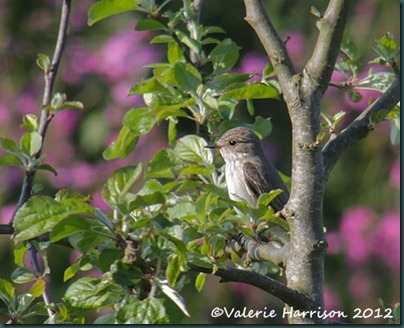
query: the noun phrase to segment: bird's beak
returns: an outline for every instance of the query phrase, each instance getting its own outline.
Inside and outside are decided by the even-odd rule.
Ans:
[[[204,147],[206,148],[213,149],[216,149],[220,147],[216,144],[218,143],[213,143],[215,144],[211,144]]]

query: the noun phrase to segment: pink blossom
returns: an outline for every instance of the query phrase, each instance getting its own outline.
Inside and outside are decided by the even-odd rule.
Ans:
[[[341,303],[339,298],[337,294],[330,286],[326,284],[324,287],[324,301],[325,309],[329,311],[336,311],[341,307]]]
[[[392,165],[389,178],[391,185],[395,188],[399,190],[400,188],[400,162],[399,160],[395,160]]]
[[[258,54],[259,53],[254,52],[250,52],[241,57],[238,70],[241,73],[246,74],[250,74],[257,73],[261,75],[266,65],[269,61],[266,57]],[[257,81],[260,79],[257,75],[250,80],[253,81]]]
[[[77,127],[80,121],[82,114],[82,113],[77,110],[64,110],[60,112],[54,117],[54,119],[52,124],[53,129],[55,130],[54,132],[58,134],[58,136],[62,137],[69,136],[72,134]]]
[[[340,230],[341,240],[350,263],[356,265],[361,265],[368,259],[371,249],[371,241],[370,230],[373,224],[373,213],[369,207],[354,207],[349,209],[348,209],[342,218]]]
[[[305,61],[304,53],[305,49],[306,40],[303,34],[300,32],[296,30],[292,30],[292,31],[287,32],[287,41],[286,46],[292,60],[297,67],[298,68],[302,67]]]
[[[100,191],[96,192],[98,193],[93,194],[93,198],[92,205],[99,208],[104,212],[108,212],[110,210],[109,206],[105,203],[102,196],[102,192]]]
[[[372,246],[373,253],[390,266],[392,270],[398,273],[400,272],[400,216],[399,212],[391,212],[384,215],[379,223],[373,240]]]
[[[354,298],[358,301],[362,300],[366,300],[370,299],[373,293],[371,277],[370,279],[369,275],[364,271],[357,271],[352,275],[348,284],[349,290]]]
[[[328,254],[337,254],[341,252],[342,245],[341,244],[341,238],[338,232],[328,232],[326,236],[327,236],[328,249],[327,250]]]
[[[22,93],[16,100],[16,107],[17,111],[24,115],[31,113],[35,113],[40,107],[37,100],[32,94],[26,93]]]
[[[16,207],[16,205],[14,204],[10,204],[3,206],[0,210],[0,223],[2,224],[6,224],[10,223],[12,217],[15,211]]]
[[[7,106],[2,103],[0,103],[0,122],[2,122],[2,124],[7,125],[9,123],[10,119],[10,112],[7,107]]]

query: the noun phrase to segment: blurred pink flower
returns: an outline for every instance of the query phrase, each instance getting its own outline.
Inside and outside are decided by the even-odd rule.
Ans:
[[[146,33],[134,32],[133,30],[129,30],[117,33],[109,39],[97,53],[99,59],[100,65],[94,68],[96,72],[97,72],[106,78],[106,80],[114,82],[126,79],[131,76],[136,76],[139,80],[144,66],[157,60],[159,57],[158,53],[149,47],[144,47],[142,43],[142,37],[149,35]]]
[[[15,103],[17,111],[24,115],[32,113],[36,113],[40,107],[38,102],[37,101],[36,96],[35,98],[32,94],[26,93],[22,93],[17,98]]]
[[[239,66],[238,71],[243,74],[250,74],[257,73],[261,75],[264,68],[269,61],[266,57],[259,54],[255,52],[250,52],[243,55],[239,63]],[[259,81],[261,77],[255,76],[249,81]]]
[[[394,161],[392,165],[389,178],[390,180],[391,185],[397,189],[400,190],[400,160],[398,159]]]
[[[129,91],[134,84],[133,82],[127,81],[123,81],[113,86],[112,91],[112,96],[113,98],[118,104],[128,106],[126,107],[133,106],[139,107],[144,105],[142,96],[138,95],[128,96],[129,92]]]
[[[382,218],[378,225],[373,242],[372,249],[374,254],[384,261],[389,265],[391,269],[398,273],[400,272],[400,212],[391,212],[385,214]]]
[[[3,125],[7,125],[9,123],[10,119],[10,112],[7,107],[7,106],[0,102],[0,121]]]
[[[102,195],[102,191],[101,190],[92,195],[93,197],[92,205],[99,208],[105,213],[109,211],[110,209],[108,205],[104,202]]]
[[[10,223],[12,217],[16,208],[16,204],[7,204],[0,209],[0,223],[2,224],[6,224]]]
[[[368,300],[373,297],[372,296],[373,292],[372,287],[372,283],[371,279],[368,274],[364,271],[357,271],[352,275],[348,284],[348,288],[354,298],[358,301],[364,300]]]
[[[296,69],[300,69],[303,65],[305,61],[304,54],[306,42],[306,40],[303,34],[299,31],[295,30],[291,30],[286,33],[286,37],[284,39],[288,38],[287,39],[286,47],[292,60],[296,66]]]
[[[341,303],[337,293],[334,292],[329,285],[325,284],[324,287],[324,301],[325,309],[329,311],[337,311],[340,309],[341,305]]]
[[[329,254],[336,254],[341,252],[342,245],[341,244],[341,238],[338,232],[327,232],[326,236],[327,238],[328,245],[327,252]]]
[[[371,251],[371,236],[370,234],[372,226],[374,223],[372,210],[368,207],[354,207],[347,210],[341,220],[340,232],[341,236],[341,241],[350,263],[356,265],[362,265],[368,258]]]
[[[58,136],[63,137],[71,136],[74,131],[78,125],[82,116],[81,112],[77,110],[64,110],[56,114],[52,124],[52,128],[56,131],[52,131],[58,134]]]

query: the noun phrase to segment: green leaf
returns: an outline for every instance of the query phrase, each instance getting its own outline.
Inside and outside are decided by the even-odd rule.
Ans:
[[[139,139],[139,136],[136,136],[128,127],[124,125],[121,129],[116,141],[113,141],[103,153],[103,159],[110,160],[118,158],[123,159],[127,157],[131,153],[135,147]]]
[[[248,127],[254,131],[261,139],[263,139],[271,134],[272,129],[272,125],[270,117],[266,119],[259,116],[257,116],[254,123],[252,124],[247,124],[249,123],[243,124],[243,125]]]
[[[98,258],[98,267],[104,272],[110,271],[111,267],[111,266],[116,260],[121,259],[124,255],[124,251],[121,249],[113,248],[109,248],[102,251]]]
[[[150,44],[167,43],[174,42],[174,40],[172,36],[163,34],[162,34],[155,36],[150,42]]]
[[[247,99],[246,101],[247,105],[247,109],[250,115],[250,116],[254,116],[254,111],[255,113],[253,101],[251,99]]]
[[[175,167],[176,163],[176,156],[175,152],[171,149],[163,149],[158,151],[152,160],[148,164],[146,170],[146,179],[155,178],[174,178],[174,175],[172,171]]]
[[[90,221],[78,216],[74,216],[67,218],[55,226],[51,232],[50,237],[50,241],[53,243],[69,236],[75,233],[84,231],[91,230],[91,221]]]
[[[133,185],[139,178],[141,174],[143,166],[139,165],[135,167],[124,167],[117,170],[113,172],[104,186],[102,192],[103,198],[112,208],[117,209],[119,204],[123,201],[122,197],[123,198]]]
[[[206,278],[206,273],[200,272],[197,277],[195,281],[195,286],[198,292],[201,292],[205,284]]]
[[[138,267],[132,264],[127,263],[123,263],[122,260],[117,260],[111,267],[112,277],[116,283],[125,286],[135,286],[140,283],[144,276],[142,270]]]
[[[237,63],[239,56],[239,47],[229,38],[224,40],[215,47],[211,52],[208,57],[213,63],[215,73],[220,73],[226,71],[230,69]]]
[[[211,151],[204,146],[208,146],[206,140],[198,136],[194,135],[188,135],[180,139],[179,139],[175,148],[175,151],[180,158],[185,161],[193,163],[197,163],[206,166],[213,165],[213,155]]]
[[[155,282],[156,280],[157,285],[167,297],[175,303],[178,307],[186,316],[190,317],[190,315],[186,307],[184,299],[182,297],[177,291],[166,284],[161,282],[156,279]]]
[[[72,265],[65,269],[63,279],[64,283],[65,282],[70,279],[74,277],[79,270],[80,268],[79,264],[76,262],[72,264]]]
[[[168,256],[167,262],[167,266],[165,274],[167,279],[170,286],[174,287],[179,276],[181,272],[181,269],[180,258],[177,254],[173,253]]]
[[[112,311],[98,317],[96,319],[93,323],[93,324],[106,325],[110,325],[115,324],[117,323],[115,318],[117,313],[114,311]]]
[[[93,213],[93,208],[81,200],[77,199],[69,199],[61,201],[57,201],[47,196],[34,196],[18,210],[15,216],[14,225],[15,232],[13,238],[15,242],[31,239],[39,236],[46,232],[51,231],[59,222],[68,217],[75,214],[89,214]]]
[[[1,157],[0,158],[0,166],[13,166],[20,167],[20,161],[18,157],[14,155],[8,154]]]
[[[167,209],[167,213],[171,219],[183,219],[189,217],[195,217],[196,215],[195,203],[185,202],[181,202]]]
[[[15,296],[15,289],[12,284],[8,281],[4,279],[0,279],[0,299],[10,308],[12,303]]]
[[[153,128],[155,124],[155,120],[148,111],[148,108],[133,108],[126,113],[123,119],[123,124],[127,126],[135,135],[143,135],[149,132]]]
[[[20,141],[20,146],[23,151],[33,157],[35,155],[39,152],[42,146],[42,136],[37,132],[26,132],[22,137]]]
[[[22,152],[18,144],[15,140],[4,138],[0,138],[0,145],[5,151],[15,155],[19,157],[20,159],[20,156],[18,156],[22,154]]]
[[[44,163],[40,165],[36,168],[39,170],[44,170],[48,171],[52,173],[56,176],[57,176],[57,172],[51,165]]]
[[[233,99],[237,100],[248,99],[263,99],[270,98],[277,99],[279,96],[277,89],[274,86],[258,83],[254,84],[247,84],[241,85],[236,88],[232,88],[228,90],[225,90],[224,94],[221,97],[221,99]]]
[[[168,131],[168,135],[169,143],[171,146],[175,146],[176,144],[176,139],[177,131],[176,126],[178,122],[178,119],[173,117],[172,116],[169,120]]]
[[[210,87],[221,90],[226,88],[232,84],[235,83],[240,82],[238,83],[244,82],[250,79],[253,76],[250,74],[243,74],[235,72],[231,72],[229,73],[223,73],[215,76],[212,81],[208,81],[207,84]]]
[[[87,202],[91,200],[91,196],[86,196],[80,193],[67,189],[62,189],[58,191],[55,196],[55,200],[60,201],[71,199],[83,200],[81,201],[86,202]]]
[[[164,30],[165,28],[165,26],[160,22],[154,19],[143,19],[136,24],[135,30],[139,31],[152,30]]]
[[[36,63],[45,73],[49,71],[51,67],[51,63],[49,57],[46,55],[41,53],[39,54],[38,54]]]
[[[202,78],[200,74],[196,68],[191,65],[187,63],[183,63],[177,62],[174,67],[174,73],[175,79],[179,85],[184,91],[189,92],[196,92],[197,89],[202,82]]]
[[[65,101],[60,108],[60,110],[73,109],[80,110],[84,110],[84,106],[82,102],[78,101]]]
[[[23,284],[31,282],[35,280],[37,278],[36,277],[32,272],[27,269],[21,267],[17,267],[12,273],[11,276],[11,280],[16,283],[19,284]]]
[[[57,111],[59,111],[61,109],[67,98],[66,94],[62,93],[56,93],[53,97],[51,101],[51,107],[52,107]]]
[[[183,51],[183,49],[175,42],[170,42],[169,44],[168,42],[167,58],[169,63],[173,65],[177,63],[179,61],[184,58]]]
[[[44,279],[40,278],[38,278],[36,282],[32,285],[29,291],[29,293],[36,297],[40,297],[44,292],[45,291],[46,283]]]
[[[99,308],[104,305],[107,301],[111,293],[106,282],[104,283],[98,278],[89,277],[85,277],[76,281],[69,286],[66,291],[65,295],[65,299],[74,307],[81,309],[95,309]]]
[[[39,125],[37,116],[32,114],[28,114],[23,117],[23,123],[21,126],[21,128],[31,131],[35,131],[37,130]]]
[[[113,15],[132,10],[135,10],[137,7],[137,1],[133,0],[101,0],[93,5],[89,10],[88,17],[88,25],[91,26],[97,22]]]
[[[358,102],[362,99],[362,95],[355,90],[356,89],[350,86],[348,89],[348,95],[350,100],[354,102]]]
[[[23,267],[24,265],[24,257],[27,249],[25,245],[24,247],[24,243],[18,243],[15,247],[13,254],[14,256],[14,263],[18,266]]]
[[[386,72],[377,72],[372,69],[370,69],[368,75],[369,76],[367,76],[356,83],[355,82],[356,89],[371,90],[373,90],[381,92],[385,92],[392,83],[394,81],[395,75],[394,73]]]
[[[117,313],[116,318],[119,324],[151,324],[166,323],[166,313],[165,308],[163,305],[162,300],[155,298],[147,298],[142,301],[131,299],[129,303],[121,307]]]

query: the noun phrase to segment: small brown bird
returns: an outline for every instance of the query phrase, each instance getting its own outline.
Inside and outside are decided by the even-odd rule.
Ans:
[[[257,205],[257,200],[260,195],[280,188],[283,192],[276,197],[270,204],[274,211],[278,212],[283,209],[289,198],[289,192],[286,186],[275,167],[266,157],[264,153],[261,141],[258,137],[251,129],[240,126],[232,129],[223,134],[219,140],[214,144],[205,147],[219,150],[225,162],[225,174],[228,191],[230,199],[237,201],[245,201],[254,209]]]

